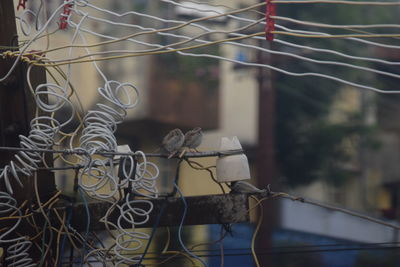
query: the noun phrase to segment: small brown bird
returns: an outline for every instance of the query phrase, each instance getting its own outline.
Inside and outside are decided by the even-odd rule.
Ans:
[[[268,191],[265,189],[260,189],[249,183],[244,181],[236,181],[232,182],[230,187],[232,191],[232,193],[239,193],[252,194],[261,193],[265,193]]]
[[[185,133],[184,140],[182,147],[184,148],[180,155],[181,158],[185,152],[187,149],[191,149],[196,150],[197,147],[201,144],[203,136],[202,129],[199,127],[197,127]]]
[[[195,149],[201,144],[203,136],[202,129],[199,127],[197,127],[185,133],[185,137],[183,145],[183,147],[186,147],[190,149]]]
[[[180,129],[176,128],[168,133],[163,139],[162,144],[162,148],[171,154],[167,157],[169,158],[173,157],[179,150],[182,146],[184,142],[185,138],[185,137]]]

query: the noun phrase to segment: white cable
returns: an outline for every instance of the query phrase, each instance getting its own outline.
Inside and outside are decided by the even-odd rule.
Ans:
[[[19,135],[20,141],[20,147],[30,149],[50,149],[54,143],[54,138],[60,129],[61,128],[71,122],[74,116],[74,108],[72,103],[68,100],[66,91],[60,86],[50,83],[45,83],[37,86],[34,92],[34,96],[37,107],[47,115],[33,118],[30,123],[31,129],[28,136]],[[42,153],[38,152],[31,152],[19,151],[14,157],[14,159],[9,164],[5,166],[3,170],[0,174],[0,179],[3,179],[5,183],[7,191],[12,195],[13,191],[10,181],[11,176],[18,182],[20,186],[23,186],[18,176],[22,173],[28,176],[32,175],[34,171],[38,168],[38,164],[42,161]],[[59,113],[61,109],[66,103],[69,106],[72,114],[63,122],[58,121],[50,114]],[[55,103],[46,103],[49,96],[53,99]],[[27,73],[29,80],[30,67]]]
[[[396,49],[400,49],[400,46],[396,45],[385,44],[377,42],[370,41],[358,38],[352,37],[347,37],[343,39],[345,39],[363,43],[374,46],[387,48]],[[284,26],[277,24],[275,24],[275,27],[290,32],[305,34],[322,35],[327,36],[331,36],[330,34],[322,32],[309,31],[301,30],[294,30]]]
[[[220,30],[216,31],[213,31],[207,28],[205,28],[207,31],[192,37],[185,36],[179,35],[172,35],[174,34],[160,32],[159,35],[170,36],[177,37],[181,39],[185,39],[185,41],[181,41],[174,43],[166,45],[158,46],[155,49],[137,50],[134,51],[130,49],[131,53],[144,53],[148,52],[157,51],[171,47],[181,45],[193,41],[198,41],[197,39],[206,35],[219,33],[218,34],[224,33],[227,34],[232,34],[233,31],[240,31],[245,30],[261,22],[263,20],[259,20],[245,26],[228,31],[224,31]],[[87,18],[97,21],[108,23],[114,25],[124,26],[127,27],[136,28],[145,31],[154,31],[158,29],[152,28],[146,28],[139,25],[135,25],[123,23],[114,22],[106,19],[91,16],[87,16]],[[81,56],[74,58],[70,58],[58,60],[51,60],[52,63],[60,62],[64,62],[66,60],[74,60],[86,57],[90,55]],[[105,54],[106,53],[117,53],[122,50],[114,50],[112,51],[106,51],[91,53],[90,56]],[[86,29],[81,30],[95,35],[96,33]],[[123,41],[129,41],[134,40],[133,38],[129,38]],[[114,40],[121,40],[118,38],[107,38]],[[76,25],[72,22],[71,22],[74,26]],[[240,36],[245,36],[244,34]]]
[[[365,40],[358,38],[350,37],[344,39],[347,39],[375,46],[388,48],[399,49],[400,49],[400,46],[394,45],[382,44],[382,43]],[[329,36],[329,34],[321,32],[317,32],[298,30],[293,30],[285,27],[278,24],[275,24],[276,27],[291,32],[301,33],[305,34],[309,34],[322,35]],[[253,22],[256,20],[236,16],[234,15],[228,15],[228,17],[238,21],[249,22]],[[168,3],[188,9],[194,9],[191,7],[189,7],[176,2],[172,0],[162,0],[160,1]],[[213,12],[217,14],[223,13],[216,10],[208,10],[208,12]],[[191,24],[194,26],[199,27],[200,25]],[[209,5],[213,6],[210,2],[206,4]],[[171,20],[168,22],[174,22],[176,21]],[[252,37],[256,39],[260,37]],[[182,23],[178,21],[177,21],[175,22],[178,23]],[[265,22],[260,23],[265,25]],[[202,11],[198,9],[194,10],[200,11]]]
[[[13,215],[18,217],[12,226],[0,235],[0,245],[5,244],[9,245],[7,246],[5,261],[7,262],[7,266],[14,267],[32,267],[36,266],[32,259],[29,255],[29,250],[32,245],[32,243],[27,236],[13,238],[7,237],[12,234],[13,234],[20,224],[22,220],[22,213],[17,207],[17,201],[12,196],[5,192],[0,192],[0,215],[3,217],[9,217],[13,212],[17,214]]]
[[[325,78],[333,80],[349,85],[382,93],[399,93],[400,91],[387,91],[383,90],[370,86],[360,84],[352,82],[336,77],[319,73],[308,72],[304,73],[295,73],[283,70],[279,68],[264,64],[253,63],[249,63],[226,58],[212,55],[202,54],[202,56],[215,58],[225,60],[239,64],[250,66],[266,67],[285,74],[295,76],[313,76]],[[322,61],[311,59],[304,57],[291,53],[275,51],[264,48],[258,46],[254,46],[241,43],[231,42],[226,42],[223,44],[230,44],[238,46],[251,48],[262,51],[267,52],[290,56],[305,60],[316,63],[340,65],[373,72],[394,77],[399,78],[400,76],[396,74],[375,70],[370,68],[357,66],[352,64],[343,63],[334,61]],[[146,42],[140,41],[133,39],[127,39],[127,41],[135,42],[135,43],[157,47],[164,47],[157,44],[153,44]],[[90,33],[94,35],[103,37],[111,39],[118,39],[114,37],[110,37],[106,35],[97,33],[86,29],[81,30]],[[159,33],[157,34],[183,38],[190,38],[190,37],[168,33]],[[179,54],[186,55],[199,56],[193,53],[178,52]],[[205,43],[209,43],[209,41],[201,40],[195,40],[198,42]],[[131,25],[134,27],[141,28],[141,26],[135,25]],[[204,29],[209,30],[205,26]],[[151,17],[148,14],[147,17]],[[172,49],[171,47],[166,49]],[[93,16],[90,17],[93,19]],[[127,14],[127,12],[123,14]]]
[[[306,57],[302,56],[292,53],[277,51],[265,48],[258,46],[228,41],[223,43],[242,47],[251,48],[257,50],[273,54],[289,56],[306,61],[319,64],[337,65],[365,71],[369,71],[375,73],[392,77],[396,78],[400,78],[400,75],[394,73],[382,71],[367,67],[364,67],[352,64],[336,61],[331,61],[319,60]],[[187,39],[190,41],[194,41],[202,43],[210,43],[210,41],[205,41],[200,39],[196,39],[201,35],[197,35],[196,37],[189,37],[182,35],[168,33],[164,33],[160,32],[159,35]],[[109,53],[116,53],[120,52],[125,53],[136,53],[152,51],[169,48],[175,43],[170,45],[160,46],[156,49],[146,50],[132,50],[120,51],[122,50],[109,51]],[[131,27],[139,28],[143,30],[157,30],[153,28],[144,28],[140,26],[136,25],[132,25],[121,23],[112,23],[115,24]],[[94,17],[88,17],[97,21],[109,22],[107,20]],[[389,63],[386,61],[382,61],[369,58],[365,58],[370,61],[383,62]],[[247,35],[236,33],[229,33],[235,36],[245,36]],[[391,64],[396,65],[400,64],[400,62],[390,62]],[[103,54],[107,52],[99,52],[95,54]],[[145,44],[149,45],[149,43],[140,42],[140,44]],[[220,32],[218,31],[211,31],[210,29],[210,33]],[[95,35],[92,31],[84,30]],[[257,39],[263,40],[264,38],[261,37]],[[111,38],[114,40],[118,40],[118,38]],[[345,55],[343,55],[348,57],[357,58]],[[278,41],[282,43],[287,43],[282,41]],[[104,34],[100,36],[105,37]],[[130,41],[134,39],[128,39]],[[293,44],[290,45],[294,46]]]
[[[310,26],[327,28],[344,29],[359,29],[378,28],[400,28],[400,25],[396,24],[379,24],[359,25],[337,25],[321,23],[307,21],[299,20],[287,17],[279,16],[274,15],[276,16],[269,16],[272,18],[278,20],[280,20],[292,22],[297,24]]]
[[[316,48],[309,46],[304,46],[277,39],[275,37],[274,41],[283,44],[290,46],[314,51],[334,54],[351,59],[355,59],[391,65],[399,65],[400,62],[395,62],[369,57],[364,57],[354,56],[343,53],[333,50]],[[88,6],[100,11],[102,11],[115,16],[122,17],[130,14],[144,17],[152,19],[163,22],[176,23],[184,23],[184,21],[173,20],[169,20],[133,11],[131,11],[120,14],[107,10],[99,8],[93,5]],[[109,23],[115,25],[139,28],[143,30],[150,30],[153,28],[145,28],[138,25],[134,25],[122,23],[119,23],[100,18],[89,16],[89,18]],[[248,19],[231,15],[227,16],[236,20],[253,23],[257,20]],[[374,42],[366,41],[361,39],[355,38],[351,38],[351,40],[363,41],[368,44],[387,47],[387,45],[382,44]],[[194,23],[190,25],[206,31],[208,30],[208,28],[199,24]],[[162,1],[175,4],[179,6],[184,7],[184,6],[169,0],[162,0]],[[256,36],[251,39],[263,40],[266,38],[262,37],[258,37]],[[230,33],[230,35],[235,36],[244,36],[239,34],[234,33]],[[207,10],[207,12],[221,13],[214,10]],[[297,31],[293,32],[306,33],[310,34],[312,32]],[[278,28],[281,27],[286,30],[292,31],[282,26],[278,25]],[[172,36],[162,32],[160,35]],[[99,52],[95,54],[108,53],[106,52]],[[162,49],[161,45],[158,49]],[[131,51],[135,53],[139,51]],[[117,38],[112,39],[117,41]],[[322,33],[316,33],[319,34],[324,34]],[[199,11],[199,9],[195,9]],[[101,37],[105,37],[104,35]],[[116,53],[119,51],[115,51]]]
[[[130,193],[126,197],[125,203],[118,207],[120,214],[117,220],[118,231],[120,232],[115,239],[114,253],[116,254],[118,261],[117,266],[124,264],[131,264],[138,263],[142,256],[141,254],[131,255],[128,254],[140,250],[143,246],[144,241],[148,242],[150,235],[136,230],[137,226],[145,224],[149,219],[154,207],[152,202],[148,200],[130,200]],[[128,224],[131,226],[126,229],[123,224]],[[138,205],[144,205],[144,208],[138,208]]]
[[[4,76],[0,78],[0,82],[4,81],[5,80],[9,77],[16,67],[21,58],[23,54],[35,40],[39,38],[39,37],[48,26],[61,9],[67,3],[72,3],[76,0],[68,0],[58,7],[57,7],[53,13],[48,19],[47,21],[43,26],[35,35],[32,39],[28,41],[26,45],[21,49],[19,54],[16,58],[10,69],[8,71]]]
[[[36,20],[37,14],[35,13],[29,9],[25,9],[20,16],[16,16],[16,19],[18,19],[20,23],[20,26],[21,30],[25,36],[29,36],[31,33],[32,29],[31,25],[26,17],[27,17],[28,14],[31,14]]]
[[[280,43],[285,45],[294,47],[302,49],[305,49],[313,51],[332,54],[343,57],[351,59],[366,61],[379,63],[389,65],[400,65],[400,62],[389,61],[381,59],[376,58],[368,57],[353,56],[348,54],[343,53],[333,50],[328,49],[318,48],[296,44],[281,40],[277,38],[274,38],[274,42]]]
[[[107,79],[94,61],[95,66],[105,81],[104,87],[98,89],[99,94],[103,97],[104,103],[97,103],[97,110],[89,110],[84,119],[84,127],[80,141],[80,148],[88,152],[87,159],[83,158],[83,163],[87,166],[80,172],[79,185],[91,195],[101,199],[108,199],[115,195],[119,188],[131,184],[130,192],[139,195],[152,198],[158,197],[158,191],[156,185],[156,180],[159,174],[158,167],[153,163],[147,161],[144,153],[137,150],[136,155],[142,159],[137,164],[135,174],[132,165],[127,171],[126,164],[135,162],[132,156],[125,159],[120,167],[123,171],[124,177],[120,177],[122,182],[118,182],[118,177],[114,170],[113,157],[106,157],[93,159],[90,155],[99,150],[110,151],[116,151],[117,143],[114,134],[118,125],[127,116],[127,109],[133,108],[137,105],[139,93],[135,86],[129,83],[122,83]],[[116,255],[117,265],[135,263],[140,260],[141,255],[130,256],[126,253],[138,250],[143,246],[143,242],[149,240],[149,235],[135,230],[136,225],[144,224],[148,219],[150,213],[153,209],[153,203],[147,200],[129,200],[129,193],[126,197],[126,203],[119,207],[120,215],[116,226],[119,233],[115,239],[114,251]],[[80,32],[82,23],[89,15],[74,9],[83,16],[82,20],[77,24],[68,19],[68,25]],[[121,224],[123,220],[131,225],[131,230],[125,230]],[[140,203],[145,203],[149,205],[148,209],[140,209],[135,206]],[[138,221],[135,216],[144,216],[144,221]],[[79,32],[82,42],[86,43],[85,37]],[[107,186],[109,190],[100,190]],[[85,51],[90,54],[89,48]]]

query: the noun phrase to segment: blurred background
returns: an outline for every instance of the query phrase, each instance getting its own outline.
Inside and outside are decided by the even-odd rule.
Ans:
[[[156,151],[164,135],[174,128],[180,128],[184,131],[201,126],[205,134],[200,151],[219,150],[221,136],[238,136],[249,160],[251,171],[251,183],[265,189],[269,183],[273,191],[282,191],[353,210],[390,221],[398,221],[400,214],[400,96],[381,94],[317,77],[295,77],[254,66],[249,66],[208,57],[194,57],[171,53],[162,55],[138,57],[99,63],[106,75],[114,80],[133,82],[140,92],[140,104],[130,112],[126,121],[119,126],[116,134],[119,145],[128,144],[132,150]],[[262,266],[400,266],[399,241],[398,231],[387,227],[337,212],[288,200],[265,200],[263,209],[264,217],[255,244]],[[399,83],[395,79],[349,68],[305,62],[292,57],[262,53],[255,49],[224,44],[210,46],[193,50],[197,54],[205,53],[230,58],[240,62],[263,63],[294,72],[320,72],[390,90],[399,90]],[[280,5],[277,11],[279,15],[304,20],[335,24],[371,24],[386,21],[399,24],[399,7],[353,7],[337,5]],[[152,0],[118,1],[97,0],[96,5],[118,13],[131,10],[169,20],[189,20],[211,15],[192,9],[201,2],[203,9],[224,12],[257,4],[257,0],[222,0],[182,1],[189,9],[166,2]],[[225,251],[224,264],[231,267],[255,265],[250,250],[253,232],[261,212],[252,212],[252,223],[228,225],[229,233],[223,242]],[[400,61],[400,50],[364,45],[351,41],[285,37],[278,37],[282,40],[293,41],[298,45],[319,47],[359,56],[368,56],[391,61]],[[71,76],[86,112],[101,100],[95,89],[103,84],[89,63],[74,65]],[[183,163],[180,172],[180,184],[185,196],[217,194],[222,192],[205,171],[195,170]],[[189,246],[219,239],[221,225],[185,226],[185,241]],[[101,35],[125,36],[134,30],[128,27],[113,27],[94,18],[84,22],[99,35],[87,33],[88,43],[103,40]],[[156,162],[162,172],[159,187],[162,192],[171,192],[177,161],[160,159]],[[290,52],[302,56],[314,56],[310,50],[285,46],[279,43],[251,40],[241,42],[277,51]],[[164,28],[175,24],[139,15],[117,18],[122,23],[138,24],[144,27]],[[197,249],[212,267],[221,265],[219,244],[210,244]],[[207,27],[224,30],[240,27],[240,21],[223,17],[201,23]],[[162,251],[166,242],[167,230],[160,227],[150,251]],[[136,39],[163,45],[170,43],[173,37],[162,35],[145,35]],[[363,61],[362,66],[400,74],[399,67]],[[57,176],[59,186],[71,191],[73,185],[68,177],[72,173],[64,172]],[[126,41],[94,48],[93,51],[124,49]],[[62,44],[70,39],[74,31],[67,31],[51,41],[53,45]],[[162,266],[193,266],[186,260],[182,258],[162,264]],[[199,28],[187,27],[174,31],[178,34],[194,35]],[[174,234],[175,229],[170,229],[172,238],[168,240],[170,248],[180,249]],[[262,13],[246,12],[237,15],[253,19],[262,18]],[[335,61],[339,56],[320,53],[318,59]],[[215,158],[197,160],[204,166],[215,165]],[[213,34],[203,38],[210,41],[221,39],[222,34]],[[248,32],[262,31],[264,27],[257,25]],[[49,6],[58,6],[62,1],[48,1]],[[27,1],[33,10],[39,1]],[[156,252],[153,261],[149,255],[149,262],[157,262]]]

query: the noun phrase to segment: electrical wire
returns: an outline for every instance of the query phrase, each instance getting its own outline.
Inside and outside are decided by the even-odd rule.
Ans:
[[[342,208],[326,204],[301,197],[296,197],[286,193],[282,192],[274,192],[270,191],[269,190],[268,195],[273,198],[283,198],[290,199],[290,200],[308,204],[321,207],[326,209],[338,211],[356,217],[379,224],[385,226],[395,229],[400,230],[400,226],[396,224],[391,223],[366,215],[344,208]]]
[[[76,45],[69,45],[42,51],[46,53],[62,49],[71,48],[75,47],[76,48],[87,48],[109,44],[125,40],[142,35],[155,33],[160,32],[166,32],[179,29],[197,22],[214,19],[219,17],[226,16],[239,13],[265,5],[265,3],[258,3],[245,8],[239,9],[225,13],[221,14],[214,15],[203,18],[193,19],[176,26],[166,28],[162,29],[141,32],[129,35],[124,37],[118,38],[118,40],[114,40],[97,43],[89,45],[88,44]],[[89,13],[80,12],[79,13],[77,9],[73,10],[78,14],[82,15],[83,14],[87,14]],[[94,5],[87,3],[86,5],[90,7],[94,7]],[[72,23],[71,22],[68,17],[68,23]]]
[[[339,34],[331,35],[333,34],[327,35],[322,35],[306,34],[302,34],[290,32],[278,31],[271,31],[271,33],[298,37],[309,38],[351,38],[349,37],[356,38],[387,38],[400,37],[400,34]]]
[[[373,46],[386,48],[393,49],[400,49],[400,46],[391,44],[379,43],[379,42],[361,39],[362,38],[347,37],[345,39]],[[303,34],[306,36],[310,35],[327,36],[331,36],[331,34],[323,32],[308,31],[302,30],[297,30],[288,28],[288,27],[277,24],[274,24],[276,28],[284,30],[290,33]]]
[[[14,147],[8,147],[0,146],[0,151],[15,151],[30,152],[53,153],[57,153],[71,155],[75,154],[76,155],[87,155],[86,151],[80,148],[60,150],[54,149],[43,149],[39,148],[35,149],[28,148]],[[235,149],[231,150],[212,151],[200,152],[186,152],[182,158],[192,158],[215,157],[227,156],[232,155],[241,154],[245,151],[241,149]],[[92,153],[94,155],[109,156],[128,156],[135,157],[139,156],[152,157],[168,157],[168,154],[160,153],[145,153],[140,151],[134,152],[128,152],[108,151],[99,149]],[[117,162],[114,163],[117,164]]]
[[[370,5],[383,6],[396,6],[400,5],[400,3],[398,2],[382,1],[355,1],[327,0],[272,0],[271,3],[280,4],[336,4],[355,5],[359,5],[366,6]]]
[[[356,86],[358,85],[352,84],[350,85]],[[368,89],[370,88],[363,87],[362,88]],[[167,2],[171,2],[173,1],[169,1]],[[287,72],[286,74],[288,74]],[[325,77],[324,75],[323,77]],[[393,93],[395,93],[394,91]],[[240,63],[240,62],[239,61],[239,63]]]
[[[183,194],[176,183],[174,183],[174,186],[176,189],[181,198],[184,205],[184,210],[183,212],[181,221],[179,225],[178,232],[178,239],[181,246],[184,251],[189,255],[194,258],[198,260],[206,267],[208,266],[205,261],[204,261],[201,259],[196,255],[187,249],[182,239],[182,233],[183,225],[187,212],[188,207],[187,203]]]
[[[56,247],[55,264],[57,264],[57,266],[60,266],[61,259],[60,258],[60,240],[61,238],[63,225],[66,223],[66,213],[64,212],[63,214],[62,221],[59,228],[56,240]],[[61,257],[62,259],[62,254]]]
[[[8,71],[4,76],[0,78],[0,82],[2,82],[8,78],[14,70],[16,68],[17,64],[21,58],[22,55],[31,44],[44,32],[51,22],[61,9],[65,5],[60,5],[60,6],[56,8],[52,15],[49,17],[47,21],[42,27],[36,34],[33,38],[29,40],[18,56],[15,60],[11,67]],[[73,0],[67,0],[69,1],[65,1],[64,4],[69,4],[75,1]]]
[[[130,11],[120,14],[97,6],[84,0],[67,0],[57,6],[48,18],[46,2],[42,0],[37,11],[28,9],[22,12],[18,18],[21,30],[30,39],[21,43],[21,51],[4,51],[0,55],[14,59],[13,64],[1,81],[5,80],[21,60],[30,64],[27,73],[28,85],[38,105],[28,137],[21,137],[21,148],[0,148],[0,150],[16,151],[15,159],[0,170],[0,177],[4,182],[8,193],[0,191],[0,220],[14,220],[17,226],[23,219],[37,229],[34,237],[21,236],[15,239],[7,239],[9,234],[16,231],[16,226],[1,231],[0,240],[11,243],[14,249],[7,260],[18,266],[31,266],[32,261],[28,253],[30,246],[42,247],[41,265],[62,265],[65,242],[67,238],[71,244],[71,251],[79,251],[77,263],[90,265],[91,259],[118,264],[141,264],[147,254],[158,225],[156,221],[150,236],[138,231],[137,227],[147,221],[154,207],[150,200],[159,197],[156,184],[159,174],[157,165],[149,161],[147,157],[165,157],[156,153],[149,154],[139,151],[128,153],[118,153],[115,134],[117,127],[127,116],[127,110],[136,107],[140,91],[132,84],[108,79],[97,62],[141,56],[174,53],[184,56],[211,58],[249,66],[268,68],[292,76],[311,76],[329,79],[345,84],[382,93],[398,93],[399,91],[388,91],[346,80],[334,75],[310,72],[294,73],[271,65],[238,60],[223,56],[197,52],[196,48],[205,48],[219,44],[295,58],[306,62],[339,66],[400,79],[398,74],[344,62],[315,59],[298,55],[298,51],[291,53],[267,49],[255,43],[265,44],[264,32],[247,33],[252,27],[265,24],[265,14],[254,9],[266,5],[262,3],[241,8],[231,8],[227,13],[214,10],[208,4],[203,8],[192,8],[204,14],[211,12],[217,14],[184,21],[167,19],[140,12]],[[60,216],[57,210],[52,208],[59,196],[54,196],[43,204],[40,200],[36,170],[57,170],[70,168],[79,170],[78,189],[83,198],[87,218],[86,232],[82,235],[70,226],[71,211]],[[342,38],[368,45],[396,49],[400,46],[361,39],[366,38],[399,37],[396,33],[372,33],[356,30],[367,28],[400,28],[393,24],[351,25],[334,25],[300,20],[279,16],[272,16],[271,18],[308,26],[350,30],[357,33],[347,34],[332,34],[291,29],[276,24],[278,30],[271,33],[304,38]],[[89,61],[104,81],[104,86],[97,90],[102,101],[85,114],[79,95],[71,83],[73,65]],[[102,220],[115,243],[107,247],[98,248],[89,240],[90,213],[85,196],[112,204]],[[9,193],[14,193],[9,179],[13,179],[22,186],[20,175],[34,175],[37,207],[30,205],[23,215],[22,211],[26,202],[18,207]],[[49,29],[61,10],[71,8],[71,14],[62,14],[71,32],[70,43],[55,48],[49,37],[60,33],[59,28],[50,34]],[[348,59],[396,65],[400,63],[381,59],[352,55],[329,49],[312,47],[276,39],[277,43],[296,48],[343,57]],[[163,254],[175,254],[165,260],[179,257],[193,258],[207,266],[201,255],[196,255],[193,247],[189,250],[182,241],[181,232],[188,207],[184,195],[174,183],[185,207],[177,235],[183,251],[167,251],[169,240]],[[312,1],[279,1],[270,1],[277,4],[335,4],[396,6],[398,2]],[[206,167],[188,158],[216,156],[232,153],[243,153],[239,151],[220,152],[186,153],[183,158],[194,170],[207,170],[214,181],[213,166]],[[111,27],[128,27],[131,34],[119,37],[93,31],[89,20]],[[43,66],[53,81],[33,88],[31,84],[30,72],[33,65]],[[172,27],[149,28],[133,23],[122,23],[122,17],[133,15],[156,22],[173,23]],[[223,16],[235,22],[247,22],[234,28],[230,24],[225,28],[213,28],[208,24],[200,24]],[[43,153],[53,153],[66,167],[49,167]],[[327,206],[281,193],[268,192],[272,198],[283,197],[323,207]],[[89,48],[105,49],[106,45],[127,43],[130,49],[120,50],[89,51]],[[254,249],[254,242],[262,219],[260,215],[252,240],[251,252],[258,266],[256,252],[265,253],[264,249]],[[45,49],[37,52],[27,50],[42,37],[46,38]],[[163,45],[156,42],[147,42],[146,38],[156,36],[169,37],[169,42]],[[76,117],[80,123],[71,133],[62,129]],[[224,255],[233,256],[223,250],[223,235],[221,231],[219,255],[224,266]],[[98,42],[88,44],[85,34],[106,39]],[[119,213],[118,223],[114,224],[107,220],[112,211]],[[71,110],[66,119],[58,120],[59,115],[62,107]],[[38,226],[35,216],[38,212],[45,220],[45,227]],[[367,216],[356,216],[391,227],[392,225]],[[246,12],[262,16],[256,19],[238,17]],[[191,9],[186,5],[170,0],[160,0],[165,3]],[[53,253],[50,247],[56,233],[57,250]],[[113,157],[118,155],[127,156],[119,165]],[[64,53],[61,60],[54,59],[52,52]],[[123,170],[120,178],[115,171],[117,164]],[[49,218],[54,215],[60,220],[56,224]],[[73,96],[77,100],[79,111],[74,107]],[[144,254],[138,251],[147,241]],[[56,147],[62,147],[68,143],[68,149],[52,149]],[[132,230],[124,229],[125,224],[131,225]],[[143,46],[143,50],[135,50],[137,45]],[[105,15],[112,15],[112,19],[100,17]],[[79,52],[79,56],[73,58],[73,52]],[[33,16],[33,22],[29,21],[28,16]],[[17,49],[11,46],[1,49]],[[254,208],[262,203],[260,199]],[[64,70],[59,65],[67,65]],[[45,98],[53,99],[46,103]],[[114,237],[111,230],[116,230]],[[82,244],[81,250],[77,244]]]
[[[39,207],[39,209],[43,216],[45,220],[45,227],[43,227],[43,235],[42,240],[44,245],[44,241],[46,226],[48,226],[50,228],[53,226],[49,218],[47,213],[45,212],[43,207],[41,201],[39,194],[38,183],[37,178],[37,174],[36,172],[33,176],[34,184],[34,191],[36,199],[36,201]],[[41,259],[39,266],[41,266],[48,253],[50,252],[50,245],[49,246],[48,244],[46,251],[42,254]],[[53,242],[53,230],[52,232],[51,229],[49,231],[49,244],[50,244]]]
[[[219,183],[215,177],[215,176],[212,170],[210,169],[215,168],[216,168],[216,166],[212,166],[206,167],[201,164],[198,162],[185,158],[185,160],[189,165],[192,168],[196,170],[203,170],[207,171],[210,175],[210,178],[218,185],[221,190],[222,193],[225,194],[226,194],[226,192],[223,186]]]
[[[360,88],[370,89],[375,90],[375,88],[373,89],[370,87],[369,88],[364,86],[358,86],[358,84],[344,82],[344,83],[349,84],[353,86],[362,87]],[[229,60],[229,61],[240,64],[248,65],[257,66],[256,64],[248,64],[238,61]],[[317,76],[327,78],[327,76],[323,75],[316,74],[315,76]],[[332,77],[333,79],[338,81],[343,82],[343,80],[339,79],[339,81],[336,77]],[[195,55],[186,53],[182,53],[181,54],[186,55],[197,56]],[[215,56],[209,55],[211,56],[205,55],[199,55],[202,56],[206,56],[215,58]],[[293,74],[283,71],[283,73],[291,75]],[[306,76],[311,75],[315,75],[310,73],[311,74],[305,74]],[[225,58],[218,57],[219,59],[223,59],[226,60]],[[280,71],[279,69],[273,68],[274,69],[278,71]],[[253,46],[253,48],[257,48],[259,47]],[[382,91],[378,89],[378,92],[382,92]],[[392,93],[396,93],[398,92],[393,92],[392,90]],[[301,76],[302,76],[302,74],[298,75]],[[298,57],[297,55],[294,56]],[[172,1],[167,1],[170,2]],[[142,41],[141,43],[143,43]],[[317,62],[316,60],[315,62]],[[346,63],[345,65],[347,65]],[[330,76],[329,78],[331,78]]]
[[[65,248],[66,238],[67,240],[67,235],[66,233],[63,237],[61,244],[60,251],[60,259],[59,259],[57,267],[61,267],[62,265],[62,260]],[[67,229],[69,227],[72,216],[72,210],[71,206],[68,206],[67,209],[67,216],[66,223],[63,223],[62,226],[66,225]]]
[[[258,221],[251,240],[251,250],[254,261],[257,267],[260,267],[260,263],[257,257],[255,250],[255,240],[257,236],[259,230],[261,226],[263,218],[263,208],[262,201],[268,198],[264,198],[260,200],[257,198],[253,196],[250,196],[257,202],[256,206],[260,206],[258,217]]]
[[[78,187],[78,191],[83,201],[85,208],[87,218],[86,219],[86,227],[84,237],[83,235],[84,241],[82,249],[81,265],[83,265],[83,256],[86,252],[86,241],[88,237],[89,229],[90,231],[91,218],[88,204],[87,200],[83,191],[80,187]]]
[[[279,16],[269,16],[273,19],[287,21],[302,25],[305,25],[317,27],[331,28],[338,29],[359,29],[380,28],[400,28],[400,25],[396,24],[381,24],[361,25],[336,25],[321,23],[312,22],[301,20],[299,20],[287,17]]]
[[[310,46],[302,46],[280,40],[275,38],[273,42],[278,42],[283,44],[292,46],[300,48],[306,48],[315,51],[321,52],[330,53],[343,56],[353,59],[360,59],[364,60],[369,61],[369,60],[386,64],[390,64],[392,63],[384,60],[367,57],[357,57],[338,52],[338,51],[327,49],[320,49],[314,48]],[[398,49],[400,48],[400,46],[388,45],[382,44],[377,42],[373,42],[357,38],[347,38],[350,40],[364,43],[369,45]],[[276,24],[276,27],[291,32],[317,34],[324,35],[328,35],[330,34],[319,32],[314,32],[298,30],[293,30],[278,24]],[[247,18],[237,16],[233,15],[229,15],[229,18],[239,22],[246,22],[250,23],[255,21],[255,20]],[[170,3],[184,8],[191,9],[193,8],[187,7],[172,0],[161,0],[164,2]],[[204,26],[197,24],[192,24],[200,29],[207,30]],[[172,20],[167,20],[159,18],[160,21],[165,22],[175,22]],[[253,37],[253,39],[264,40],[264,37]],[[221,12],[214,10],[208,10],[211,12],[220,14]],[[264,14],[254,10],[251,11],[258,13],[264,16]],[[225,5],[223,6],[230,9],[234,9],[234,8]],[[207,5],[212,6],[217,6],[210,3],[207,3]],[[233,36],[238,35],[235,33],[231,33]],[[152,19],[157,19],[157,17],[152,17]],[[265,24],[265,22],[261,22],[261,24]]]
[[[153,239],[156,231],[157,231],[161,218],[162,217],[167,206],[167,202],[165,201],[164,201],[159,212],[158,213],[156,220],[153,226],[152,231],[146,246],[140,260],[139,261],[136,265],[136,266],[140,267],[143,260],[144,260]]]
[[[104,61],[109,60],[126,58],[143,56],[154,55],[166,54],[174,52],[190,50],[200,48],[206,47],[208,46],[231,41],[236,41],[246,39],[257,36],[263,36],[266,34],[263,32],[259,32],[251,34],[245,36],[235,37],[205,43],[191,46],[187,47],[157,51],[141,53],[132,53],[127,55],[123,55],[104,57],[92,59],[82,60],[65,60],[61,63],[37,63],[31,62],[31,64],[38,66],[60,66],[68,64],[74,64],[83,63]],[[326,38],[323,35],[322,38]],[[390,36],[392,37],[396,35]],[[287,33],[290,34],[292,33]],[[381,35],[384,36],[386,35]]]

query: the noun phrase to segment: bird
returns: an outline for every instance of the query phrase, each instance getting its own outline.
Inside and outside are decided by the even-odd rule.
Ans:
[[[268,191],[264,189],[260,189],[249,183],[244,181],[234,181],[236,182],[232,182],[230,187],[232,191],[232,193],[243,193],[248,194],[265,193]]]
[[[199,127],[197,127],[185,133],[185,137],[184,142],[182,146],[191,149],[195,149],[201,144],[203,136],[202,129]]]
[[[168,158],[172,158],[181,148],[183,144],[185,139],[184,135],[180,129],[176,128],[171,131],[163,138],[162,145],[161,147],[170,154],[169,154]]]
[[[190,130],[185,133],[184,140],[182,147],[184,148],[180,155],[181,158],[185,152],[188,149],[192,149],[196,150],[197,147],[201,144],[203,136],[202,129],[199,127],[197,127]]]

